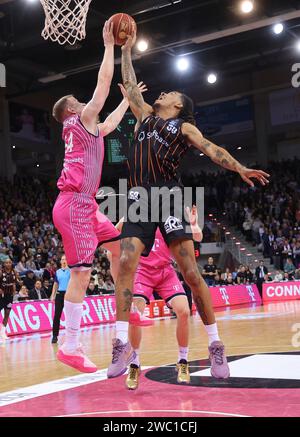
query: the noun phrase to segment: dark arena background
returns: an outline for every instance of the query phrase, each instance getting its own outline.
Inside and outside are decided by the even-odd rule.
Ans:
[[[140,418],[182,418],[300,417],[300,21],[300,0],[157,0],[91,1],[87,13],[85,38],[61,44],[41,36],[45,21],[45,13],[40,0],[0,0],[0,259],[1,265],[0,300],[4,302],[9,281],[14,283],[13,301],[8,308],[1,304],[0,325],[0,417],[69,417],[126,418],[127,422]],[[211,376],[208,346],[208,335],[178,265],[172,264],[191,304],[185,323],[189,324],[189,383],[181,384],[177,373],[178,351],[175,328],[179,319],[156,291],[144,314],[153,324],[142,329],[143,339],[140,351],[141,371],[138,389],[127,390],[127,374],[108,379],[107,370],[111,361],[111,342],[115,335],[116,300],[108,250],[99,246],[96,250],[84,301],[80,336],[85,352],[97,367],[97,372],[83,374],[61,363],[56,356],[64,338],[65,312],[61,316],[58,344],[52,334],[57,276],[65,250],[60,233],[53,223],[52,210],[59,192],[56,184],[62,171],[65,149],[61,126],[52,116],[53,104],[64,95],[73,95],[81,102],[88,102],[93,94],[104,52],[102,29],[111,16],[120,12],[129,14],[137,23],[137,42],[132,51],[133,64],[138,81],[143,81],[149,89],[142,96],[151,106],[162,92],[178,91],[193,98],[196,125],[205,138],[226,150],[245,167],[264,170],[270,175],[269,184],[248,186],[238,174],[216,164],[201,149],[191,146],[180,161],[179,174],[183,185],[191,188],[194,203],[197,188],[203,187],[198,212],[203,239],[194,243],[197,266],[209,288],[220,337],[225,345],[230,374],[226,380]],[[120,220],[124,193],[120,192],[120,181],[128,179],[127,157],[134,143],[135,116],[128,109],[118,127],[104,138],[105,155],[97,203],[114,202],[114,225]],[[100,115],[102,123],[121,101],[121,48],[115,45],[115,68],[109,94]],[[9,277],[5,266],[10,259],[15,277]]]

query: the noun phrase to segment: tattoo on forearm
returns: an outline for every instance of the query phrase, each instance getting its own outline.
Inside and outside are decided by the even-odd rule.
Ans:
[[[123,311],[124,312],[130,311],[132,303],[133,298],[133,294],[132,293],[129,289],[125,289],[122,293],[123,296],[122,296],[124,300],[124,304]]]
[[[241,166],[238,161],[237,161],[225,150],[221,148],[217,147],[217,149],[213,151],[212,155],[211,157],[213,161],[225,168],[230,170],[237,171],[240,166],[241,168]]]
[[[141,92],[137,85],[137,80],[134,69],[132,64],[131,53],[126,51],[122,53],[122,74],[123,82],[129,96],[130,100],[133,104],[137,106],[142,107],[144,102]]]

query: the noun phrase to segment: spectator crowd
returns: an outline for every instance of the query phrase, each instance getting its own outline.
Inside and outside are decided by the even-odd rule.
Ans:
[[[15,299],[17,301],[32,299],[43,299],[50,298],[56,270],[60,268],[59,260],[63,254],[63,248],[61,239],[52,222],[52,209],[56,194],[55,189],[37,179],[15,178],[14,182],[10,183],[4,180],[0,180],[0,265],[9,257],[12,261],[16,272],[18,276]],[[114,290],[110,269],[110,265],[104,249],[99,248],[95,254],[91,279],[86,295],[110,293]]]
[[[248,266],[240,265],[237,269],[221,271],[210,257],[202,272],[208,285],[220,285],[243,284],[256,282],[260,290],[262,282],[269,281],[300,280],[300,160],[295,160],[271,164],[267,170],[271,174],[270,183],[267,187],[250,187],[241,181],[234,173],[227,172],[212,175],[201,173],[197,180],[197,185],[205,185],[205,206],[213,212],[225,211],[229,223],[241,231],[249,242],[260,250],[264,259],[268,257],[275,270],[270,273],[262,260],[253,272]],[[0,179],[0,263],[10,258],[18,275],[16,300],[39,299],[50,298],[56,270],[60,267],[59,263],[63,250],[61,239],[52,222],[52,209],[56,194],[54,187],[37,179],[15,178],[13,184]],[[110,264],[105,250],[99,247],[95,254],[91,277],[86,295],[105,294],[115,292],[110,270]],[[206,225],[203,231],[206,241],[214,241],[218,231]]]

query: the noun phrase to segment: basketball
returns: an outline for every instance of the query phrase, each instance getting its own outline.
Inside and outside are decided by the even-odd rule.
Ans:
[[[114,15],[109,19],[110,23],[112,21],[114,25],[114,29],[113,31],[115,40],[115,44],[121,46],[126,42],[127,38],[130,34],[132,37],[136,28],[136,23],[134,19],[129,15],[124,13],[118,13]]]

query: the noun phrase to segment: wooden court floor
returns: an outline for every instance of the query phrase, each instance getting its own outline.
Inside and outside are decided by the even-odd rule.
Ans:
[[[135,411],[136,415],[183,415],[234,415],[282,415],[287,416],[300,415],[300,334],[300,300],[259,306],[225,309],[216,313],[221,338],[226,346],[227,355],[232,358],[232,377],[229,383],[221,383],[210,378],[207,359],[207,337],[199,316],[193,316],[190,320],[190,358],[193,384],[189,387],[176,385],[174,368],[177,358],[177,347],[175,333],[176,319],[167,319],[156,321],[154,327],[144,328],[141,352],[142,365],[146,366],[139,389],[135,392],[128,392],[124,385],[124,376],[111,380],[106,380],[106,369],[111,359],[111,343],[114,333],[113,325],[105,325],[82,329],[81,340],[90,358],[97,364],[100,371],[90,380],[58,362],[55,357],[58,346],[50,344],[51,338],[49,333],[38,335],[11,338],[4,343],[0,343],[0,416],[78,415],[99,416],[106,414],[126,416]],[[199,393],[208,391],[216,399],[209,409],[201,404],[203,400]],[[284,396],[286,408],[276,409],[274,392],[280,397]],[[149,399],[149,392],[160,397],[155,410]],[[106,395],[105,409],[92,406]],[[260,396],[264,409],[254,408],[251,403],[251,399],[259,405]],[[67,381],[71,387],[60,387],[58,381]],[[57,411],[48,405],[62,403]],[[36,387],[42,390],[34,395],[27,393],[34,392]],[[36,405],[37,399],[39,407],[45,403],[45,411],[41,406],[37,412]],[[181,402],[178,406],[178,394],[180,394]],[[245,401],[244,408],[239,396]],[[228,393],[235,394],[225,398]]]

